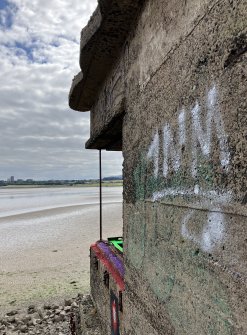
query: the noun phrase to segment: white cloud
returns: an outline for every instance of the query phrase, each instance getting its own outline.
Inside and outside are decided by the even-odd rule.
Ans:
[[[79,43],[81,27],[85,26],[96,5],[96,0],[51,0],[10,0],[0,11],[0,67],[1,79],[0,102],[0,153],[1,157],[0,172],[0,179],[5,179],[12,175],[18,178],[53,178],[68,179],[97,177],[98,173],[97,165],[98,155],[97,151],[84,150],[84,143],[89,137],[89,113],[79,113],[68,109],[68,94],[72,78],[79,70]],[[105,168],[105,175],[121,174],[122,163],[121,154],[103,153],[107,166],[109,157],[112,163]]]

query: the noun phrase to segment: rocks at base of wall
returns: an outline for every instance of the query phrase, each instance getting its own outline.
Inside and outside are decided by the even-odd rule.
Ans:
[[[102,331],[100,319],[96,309],[92,301],[90,296],[85,296],[80,300],[79,305],[77,317],[77,327],[78,325],[77,333],[83,335],[99,335],[103,334]]]
[[[49,304],[45,303],[41,308],[31,304],[26,310],[13,310],[8,312],[4,317],[0,319],[0,335],[23,335],[72,335],[101,335],[99,321],[96,316],[96,312],[93,304],[90,295],[84,295],[78,294],[77,298],[66,299],[63,304],[55,304],[57,303]],[[83,309],[83,318],[80,317],[81,314],[79,310]],[[85,320],[81,326],[80,321],[81,319]]]

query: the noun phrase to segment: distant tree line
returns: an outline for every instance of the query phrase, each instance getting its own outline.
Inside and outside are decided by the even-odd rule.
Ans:
[[[103,180],[104,181],[121,180],[124,178],[121,176],[111,176],[109,177],[104,177]]]
[[[91,184],[98,183],[100,179],[91,179],[75,180],[77,179],[71,180],[45,180],[39,181],[31,179],[21,180],[23,179],[18,179],[14,181],[8,181],[0,180],[0,186],[17,185],[39,185],[50,186],[55,185],[53,186],[60,185],[66,185],[70,186],[84,184]],[[107,182],[113,181],[122,180],[122,176],[113,176],[109,177],[105,177],[103,178],[103,182],[109,181]]]

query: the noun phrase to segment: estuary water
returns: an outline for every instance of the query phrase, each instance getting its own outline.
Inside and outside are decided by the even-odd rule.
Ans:
[[[0,218],[18,214],[27,213],[55,208],[96,204],[99,202],[99,191],[97,187],[51,187],[45,188],[0,188]],[[103,189],[104,203],[122,202],[122,187],[105,187]]]
[[[79,292],[89,291],[89,245],[99,239],[99,192],[97,187],[50,187],[48,188],[0,188],[0,313],[7,310],[11,305],[11,308],[25,305],[32,302],[64,297]],[[103,187],[103,237],[122,236],[122,187]]]

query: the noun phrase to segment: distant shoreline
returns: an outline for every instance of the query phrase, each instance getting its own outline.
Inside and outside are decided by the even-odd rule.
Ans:
[[[30,185],[12,185],[0,186],[0,189],[9,189],[32,188],[52,188],[73,187],[71,188],[77,187],[75,188],[82,187],[99,187],[99,183],[88,183],[84,184],[71,184],[73,185],[67,184],[63,184],[59,185],[55,184],[45,185],[34,185],[36,184]],[[118,181],[116,182],[104,182],[102,183],[102,187],[122,187],[123,185],[123,183]]]

